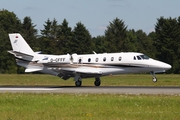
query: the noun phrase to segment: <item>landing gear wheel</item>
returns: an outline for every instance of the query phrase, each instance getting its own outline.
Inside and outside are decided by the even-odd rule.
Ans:
[[[76,81],[75,83],[76,87],[80,87],[82,85],[82,81]]]
[[[94,81],[94,85],[96,86],[100,86],[101,82],[102,81]]]
[[[101,82],[100,78],[95,78],[94,85],[96,86],[100,86]]]
[[[153,77],[152,80],[154,83],[157,82],[157,78],[155,77]]]

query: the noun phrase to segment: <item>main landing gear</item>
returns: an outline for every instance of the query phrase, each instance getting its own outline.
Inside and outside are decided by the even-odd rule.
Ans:
[[[100,86],[101,82],[100,78],[98,77],[96,77],[94,83],[95,86]]]
[[[76,87],[80,87],[82,85],[82,81],[78,80],[79,81],[75,81],[75,83]]]
[[[80,75],[78,74],[76,74],[74,78],[76,87],[80,87],[82,84],[82,80]],[[98,77],[96,77],[94,83],[95,86],[100,86],[101,82],[100,78]]]
[[[80,87],[82,84],[82,80],[80,75],[78,74],[76,74],[74,78],[76,87]]]
[[[158,81],[156,77],[154,72],[150,72],[151,75],[153,76],[152,80],[154,83]]]

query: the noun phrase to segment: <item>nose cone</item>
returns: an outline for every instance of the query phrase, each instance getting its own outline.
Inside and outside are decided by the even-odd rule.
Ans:
[[[168,64],[164,62],[159,61],[155,64],[157,64],[157,66],[160,66],[158,67],[164,70],[168,70],[171,69],[171,65]]]
[[[168,70],[172,68],[172,66],[166,63],[164,63],[163,68],[166,70]]]
[[[167,70],[171,69],[171,65],[168,64],[164,62],[156,60],[152,60],[151,63],[153,70],[154,71],[161,71],[165,72]]]

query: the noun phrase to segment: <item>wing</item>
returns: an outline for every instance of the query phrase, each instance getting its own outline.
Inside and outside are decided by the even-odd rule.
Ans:
[[[74,77],[76,73],[77,74],[78,74],[83,78],[95,77],[103,75],[101,74],[103,73],[99,70],[94,68],[69,68],[71,69],[64,68],[63,70],[63,68],[59,70],[59,75],[57,76],[61,77],[61,78],[66,80],[67,79],[71,77]]]

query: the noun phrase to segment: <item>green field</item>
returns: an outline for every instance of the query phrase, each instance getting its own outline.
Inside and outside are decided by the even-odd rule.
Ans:
[[[14,94],[10,93],[2,93],[0,96],[0,120],[74,120],[132,120],[180,120],[180,108],[179,110],[180,102],[180,96],[176,95],[172,96],[160,95],[152,95],[154,96],[146,95],[130,95],[108,94],[23,94],[18,93]]]
[[[152,76],[148,74],[129,74],[123,75],[125,74],[122,75],[102,77],[101,78],[101,82],[102,80],[101,86],[180,86],[180,75],[168,74],[157,74],[156,77],[158,78],[158,82],[157,83],[153,83],[152,80]],[[26,86],[31,85],[35,86],[38,85],[47,85],[66,86],[74,86],[74,82],[72,78],[66,81],[62,80],[62,79],[56,76],[47,75],[41,74],[0,74],[0,85],[21,85]],[[92,79],[83,79],[82,87],[83,86],[94,86],[94,78],[90,78]]]
[[[180,120],[180,95],[136,95],[114,94],[74,94],[48,93],[44,94],[28,93],[0,93],[0,120],[65,120]],[[138,74],[132,74],[126,75],[112,76],[102,77],[102,86],[128,86],[132,85],[135,86],[139,85],[146,86],[180,86],[180,75],[171,75],[161,74],[157,75],[159,81],[156,83],[152,83],[150,75]],[[23,86],[49,85],[62,86],[74,86],[73,78],[67,81],[64,81],[57,77],[48,75],[30,74],[15,75],[7,74],[0,74],[0,86],[12,85]],[[93,86],[94,79],[84,79],[83,84],[85,86]]]

